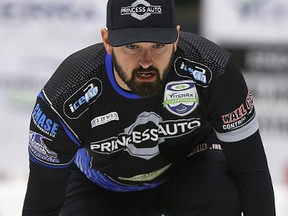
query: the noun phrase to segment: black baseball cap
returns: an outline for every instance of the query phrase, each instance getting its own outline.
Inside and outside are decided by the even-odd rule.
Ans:
[[[177,40],[178,34],[176,27],[175,7],[174,0],[108,0],[107,7],[107,27],[109,32],[108,37],[109,42],[111,45],[116,47],[139,42],[149,42],[165,44],[169,44],[173,43]]]

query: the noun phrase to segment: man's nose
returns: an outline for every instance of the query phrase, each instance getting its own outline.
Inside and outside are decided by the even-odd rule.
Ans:
[[[152,57],[150,52],[148,51],[150,50],[143,50],[141,57],[139,61],[139,65],[140,65],[144,68],[149,68],[152,64]]]

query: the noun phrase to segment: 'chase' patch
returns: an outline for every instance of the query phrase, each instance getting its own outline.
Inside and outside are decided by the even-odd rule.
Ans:
[[[66,116],[72,119],[76,119],[80,116],[88,109],[89,105],[96,101],[97,98],[101,95],[102,91],[102,84],[100,80],[95,78],[93,78],[86,83],[69,98],[65,101],[64,106],[64,112]]]
[[[178,116],[185,116],[189,114],[194,111],[197,107],[199,103],[199,97],[196,88],[195,83],[191,80],[185,80],[183,81],[177,81],[168,83],[165,88],[164,99],[163,106],[170,112]]]
[[[204,87],[208,87],[208,86],[211,81],[212,77],[212,73],[210,69],[206,66],[202,64],[191,61],[185,58],[180,57],[176,59],[174,64],[175,70],[178,75],[182,77],[188,78],[194,80],[197,85]]]

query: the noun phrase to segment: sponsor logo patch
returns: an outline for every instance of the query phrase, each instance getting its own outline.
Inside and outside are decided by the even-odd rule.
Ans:
[[[120,12],[122,16],[127,15],[131,15],[132,17],[137,19],[141,21],[152,15],[161,15],[162,13],[162,6],[152,5],[148,2],[144,0],[137,0],[129,6],[123,7],[121,8],[121,12]]]
[[[206,66],[202,64],[189,60],[185,58],[180,57],[176,59],[174,65],[176,73],[181,77],[192,79],[198,85],[204,87],[208,87],[210,82],[211,82],[212,77],[212,73],[210,69]]]
[[[172,164],[168,164],[168,165],[164,167],[157,170],[153,171],[149,173],[144,174],[140,174],[129,178],[125,177],[119,177],[120,180],[130,181],[134,182],[151,181],[158,177],[159,176],[167,170]]]
[[[88,110],[89,106],[90,105],[97,100],[97,98],[101,95],[102,91],[102,84],[100,80],[95,78],[89,81],[78,90],[69,98],[65,101],[64,106],[64,112],[67,117],[71,119],[75,119],[80,117],[84,112]]]
[[[99,116],[95,118],[91,121],[91,128],[92,128],[108,123],[112,121],[119,121],[119,116],[117,112],[112,112],[110,113],[109,113],[105,115]]]
[[[168,83],[165,88],[164,98],[163,105],[169,112],[178,116],[184,116],[189,114],[193,112],[197,107],[199,103],[199,99],[196,87],[194,81],[190,80],[186,80],[188,81],[177,81]]]
[[[116,153],[123,150],[130,154],[131,156],[149,160],[159,154],[159,145],[167,140],[165,139],[170,139],[184,136],[192,132],[201,126],[200,120],[196,118],[163,121],[160,116],[153,112],[143,112],[137,116],[137,118],[133,124],[128,127],[124,129],[124,131],[116,136],[105,139],[99,141],[91,142],[90,148],[93,152],[101,154],[111,154]]]
[[[55,138],[56,135],[58,130],[59,124],[55,122],[44,113],[39,103],[37,103],[34,108],[33,112],[32,113],[32,120],[33,122],[40,131],[51,137]]]
[[[215,143],[209,144],[211,143],[202,143],[204,144],[200,144],[195,147],[194,148],[189,155],[186,156],[189,157],[196,154],[200,153],[207,150],[217,150],[222,151],[222,148],[220,144]]]
[[[223,129],[226,130],[231,130],[236,129],[240,127],[248,121],[253,115],[250,114],[254,111],[253,98],[251,92],[248,92],[245,103],[243,103],[237,108],[233,111],[229,113],[222,115]]]
[[[38,133],[31,131],[29,133],[29,148],[28,148],[31,155],[38,160],[47,164],[59,164],[60,161],[59,160],[57,157],[57,153],[51,150],[45,145],[44,140],[50,141],[52,140]]]
[[[226,114],[222,116],[222,120],[224,124],[227,124],[239,121],[240,119],[244,118],[247,113],[247,111],[244,106],[244,104],[240,104],[242,105],[230,113]]]

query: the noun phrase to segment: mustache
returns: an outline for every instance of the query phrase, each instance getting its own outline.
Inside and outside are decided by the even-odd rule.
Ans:
[[[138,66],[140,67],[134,69],[133,71],[134,73],[139,72],[154,72],[159,73],[159,70],[156,68],[152,66],[147,67],[149,68],[143,68],[142,66]]]

